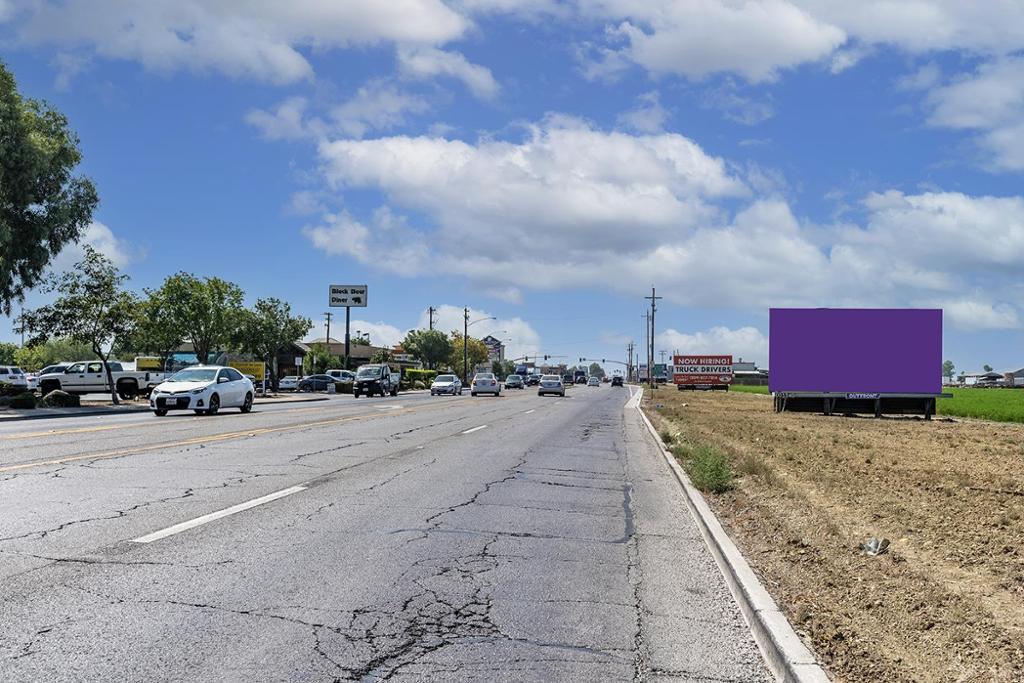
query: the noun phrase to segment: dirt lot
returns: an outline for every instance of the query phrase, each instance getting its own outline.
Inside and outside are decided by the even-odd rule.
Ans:
[[[765,584],[836,681],[932,681],[937,682],[1024,681],[1024,426],[969,421],[827,417],[810,414],[774,414],[769,396],[736,393],[696,394],[667,388],[645,402],[656,426],[692,445],[710,445],[725,454],[737,475],[732,491],[706,497]],[[871,536],[891,539],[890,552],[876,557],[863,556],[857,546]]]

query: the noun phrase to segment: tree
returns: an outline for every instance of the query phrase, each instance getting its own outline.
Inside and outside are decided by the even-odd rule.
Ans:
[[[427,368],[434,369],[436,365],[445,362],[451,356],[453,349],[452,340],[445,334],[437,330],[411,330],[401,344],[405,351],[425,364]]]
[[[954,375],[955,367],[952,361],[947,360],[942,363],[942,373],[944,377],[951,380]]]
[[[986,364],[984,365],[983,366],[983,370],[986,372],[992,372],[993,370],[992,366]]]
[[[331,355],[326,344],[319,343],[311,345],[309,353],[304,356],[304,364],[303,371],[307,374],[317,374],[322,373],[328,369],[340,366],[341,360],[339,357]]]
[[[71,176],[81,159],[78,137],[68,129],[67,118],[47,104],[21,97],[13,76],[0,62],[0,312],[10,316],[12,302],[23,298],[25,292],[43,282],[45,270],[50,261],[67,244],[77,241],[88,224],[98,203],[98,194],[88,178]]]
[[[243,291],[236,285],[216,277],[200,279],[191,274],[181,272],[167,278],[158,290],[148,293],[159,300],[158,307],[166,316],[163,324],[173,326],[192,344],[199,363],[208,363],[211,352],[229,347],[236,340],[243,315]]]
[[[596,362],[592,362],[589,367],[588,372],[589,376],[596,377],[600,379],[604,378],[606,373],[603,368],[600,364]]]
[[[60,362],[71,362],[88,358],[93,353],[90,345],[67,339],[53,339],[37,344],[27,345],[16,350],[14,362],[21,368],[31,371],[36,371],[53,364]]]
[[[350,345],[355,346],[369,346],[370,344],[369,340],[367,336],[350,336]]]
[[[449,356],[448,363],[455,373],[462,377],[469,377],[469,371],[488,360],[489,356],[489,351],[487,347],[481,340],[470,337],[467,338],[468,368],[463,361],[463,338],[462,333],[454,330],[451,334],[452,351]]]
[[[311,320],[302,316],[293,316],[289,304],[274,298],[258,299],[253,309],[242,312],[237,339],[237,346],[242,350],[264,360],[270,372],[272,387],[275,392],[278,388],[277,355],[281,348],[302,338],[312,327]]]
[[[91,246],[86,244],[84,257],[73,269],[58,276],[50,276],[45,290],[59,294],[52,304],[24,313],[26,325],[35,335],[31,343],[43,342],[49,336],[68,338],[73,341],[89,345],[94,355],[101,360],[111,393],[112,403],[119,404],[118,396],[109,365],[110,349],[118,339],[131,334],[136,318],[137,299],[134,294],[121,287],[128,277],[120,273],[110,260]]]
[[[381,348],[372,355],[369,362],[379,364],[392,362],[394,358],[394,355],[390,349],[385,348]]]
[[[15,344],[0,342],[0,365],[12,365],[16,364],[16,356],[18,348]]]
[[[173,315],[167,299],[160,290],[145,290],[146,298],[141,301],[137,309],[137,320],[132,338],[124,341],[124,346],[137,352],[159,356],[163,362],[185,341],[184,333],[179,325],[171,323]]]

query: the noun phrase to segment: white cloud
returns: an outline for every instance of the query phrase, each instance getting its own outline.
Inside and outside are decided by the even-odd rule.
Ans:
[[[401,330],[394,326],[381,321],[373,322],[354,319],[350,323],[350,334],[354,339],[357,330],[364,335],[368,335],[371,345],[378,346],[391,347],[401,342],[405,336],[405,331]],[[340,334],[335,334],[332,329],[332,336],[337,339],[343,339],[345,325],[341,324]]]
[[[983,64],[972,74],[961,75],[948,84],[934,87],[925,100],[930,108],[929,122],[932,126],[979,131],[978,143],[997,168],[1008,170],[1024,170],[1024,138],[1020,135],[1024,130],[1024,57],[1002,59]]]
[[[665,350],[669,354],[673,354],[677,351],[681,354],[703,354],[712,353],[733,355],[734,361],[742,358],[746,361],[754,361],[760,368],[768,365],[768,338],[755,327],[749,326],[733,329],[722,326],[716,326],[707,330],[690,333],[680,332],[674,329],[669,329],[655,335],[655,346],[657,351]]]
[[[483,99],[493,99],[501,89],[489,69],[483,66],[471,63],[460,53],[431,47],[413,47],[405,46],[398,49],[398,58],[401,71],[407,77],[417,79],[427,79],[443,76],[454,78],[463,82],[476,97]]]
[[[697,79],[719,72],[738,73],[750,82],[771,81],[777,77],[780,70],[823,59],[828,56],[846,40],[843,30],[818,19],[794,4],[783,0],[752,0],[744,2],[723,2],[719,0],[693,0],[684,3],[673,0],[653,0],[641,3],[630,0],[581,0],[580,7],[588,14],[618,23],[611,37],[626,41],[627,46],[606,53],[604,58],[628,59],[656,75],[675,74]]]
[[[1016,329],[1020,327],[1020,320],[1017,310],[1007,303],[993,303],[988,301],[973,299],[959,299],[957,300],[938,301],[931,305],[938,305],[943,309],[945,317],[957,328],[968,331]]]
[[[658,133],[662,131],[670,113],[660,104],[660,95],[656,90],[642,94],[637,98],[638,102],[636,107],[619,115],[618,119],[619,123],[638,132],[645,133]]]
[[[513,304],[523,304],[522,290],[517,287],[488,287],[481,291],[486,296]]]
[[[131,247],[124,239],[117,237],[109,227],[102,223],[94,221],[87,226],[78,243],[66,245],[51,262],[50,267],[53,272],[59,272],[71,269],[84,255],[83,245],[89,245],[107,257],[119,268],[123,268],[133,261],[141,257],[141,253]]]
[[[468,328],[470,337],[481,338],[489,334],[503,341],[506,346],[506,360],[528,356],[534,356],[543,353],[540,336],[529,323],[518,317],[486,320],[494,315],[488,311],[469,308],[469,322],[479,321]],[[444,304],[437,307],[435,314],[435,329],[448,333],[452,331],[462,332],[464,328],[463,308],[448,304]],[[429,323],[427,311],[421,315],[417,326],[422,329],[427,329]]]
[[[305,113],[309,103],[304,97],[296,96],[287,99],[279,103],[273,111],[257,109],[250,110],[245,117],[245,121],[259,130],[265,139],[272,140],[296,140],[312,136],[318,126],[305,120]]]
[[[375,211],[369,226],[357,221],[346,211],[324,214],[319,225],[304,227],[303,233],[315,247],[330,255],[348,256],[361,263],[404,276],[414,276],[420,274],[428,264],[430,256],[428,246],[420,234],[410,228],[403,217],[396,215],[387,207],[381,207]],[[380,258],[380,254],[387,254],[386,258]]]
[[[762,122],[774,116],[775,112],[774,106],[769,99],[757,99],[748,95],[741,94],[741,90],[732,79],[728,79],[719,86],[706,90],[702,97],[702,107],[720,110],[727,119],[740,124],[752,126]]]
[[[344,134],[355,137],[361,137],[371,130],[384,130],[403,125],[406,121],[407,114],[423,113],[429,109],[429,105],[423,98],[399,91],[394,85],[381,81],[375,81],[359,88],[352,98],[331,110],[332,117],[338,129]]]
[[[289,83],[310,78],[313,71],[301,49],[325,50],[386,42],[400,44],[441,44],[461,37],[471,22],[447,6],[442,0],[390,0],[386,2],[367,2],[363,0],[196,0],[108,0],[100,4],[90,0],[38,1],[29,7],[17,33],[25,44],[88,48],[103,57],[138,61],[148,69],[167,71],[179,69],[214,70],[230,76],[252,78],[273,83]]]

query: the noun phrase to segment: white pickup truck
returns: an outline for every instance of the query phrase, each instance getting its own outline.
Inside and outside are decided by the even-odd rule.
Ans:
[[[37,380],[40,393],[45,395],[54,390],[62,390],[70,394],[111,393],[101,361],[84,361],[71,364],[63,370],[40,375]],[[118,361],[109,361],[112,378],[118,394],[122,399],[130,399],[140,395],[148,395],[152,388],[164,381],[166,373],[150,371],[139,371],[126,369],[124,364]]]

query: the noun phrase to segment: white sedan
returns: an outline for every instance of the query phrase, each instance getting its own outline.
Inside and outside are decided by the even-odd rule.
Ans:
[[[150,395],[150,407],[157,416],[164,416],[171,410],[192,410],[197,414],[215,415],[222,408],[237,407],[244,413],[251,412],[255,391],[252,381],[233,368],[218,366],[192,366],[178,372],[154,388]]]
[[[278,388],[282,391],[296,391],[298,388],[298,384],[301,379],[297,376],[285,376],[279,380]]]
[[[443,374],[437,376],[431,384],[430,391],[432,396],[445,394],[458,395],[462,396],[463,390],[463,386],[461,381],[456,375],[450,374]]]
[[[491,373],[477,373],[472,380],[471,385],[471,396],[476,396],[483,393],[489,393],[500,397],[501,387],[501,383],[497,381],[495,375]]]

